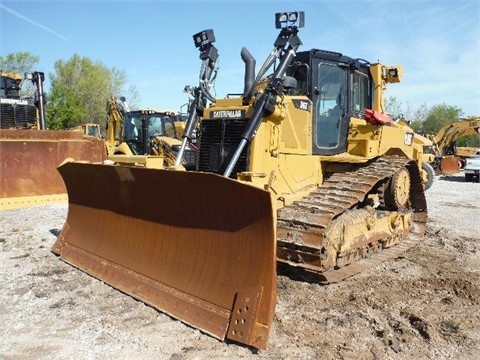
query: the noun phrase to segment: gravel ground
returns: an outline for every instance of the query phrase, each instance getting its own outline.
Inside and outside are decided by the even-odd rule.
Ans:
[[[463,174],[438,178],[427,192],[429,218],[425,240],[418,246],[403,255],[340,283],[326,286],[296,281],[283,276],[278,277],[278,299],[275,319],[267,350],[257,351],[238,345],[221,342],[163,314],[118,291],[59,260],[50,250],[66,218],[67,204],[60,204],[0,212],[0,322],[4,324],[0,340],[0,359],[185,359],[454,359],[479,359],[480,348],[480,183],[464,183]]]

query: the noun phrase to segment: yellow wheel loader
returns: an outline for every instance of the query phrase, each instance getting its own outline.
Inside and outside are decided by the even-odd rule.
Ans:
[[[280,31],[272,51],[256,76],[254,59],[244,47],[241,52],[245,65],[245,85],[243,94],[215,100],[197,116],[189,118],[198,126],[198,154],[194,172],[69,162],[58,168],[68,187],[69,209],[67,220],[52,250],[62,259],[126,293],[214,337],[262,349],[266,347],[275,312],[277,265],[293,278],[307,276],[321,283],[337,282],[402,253],[419,242],[424,236],[427,214],[424,189],[420,174],[424,150],[414,139],[416,135],[409,128],[395,122],[382,110],[385,84],[400,81],[401,69],[350,57],[336,52],[314,49],[298,53],[301,41],[297,33],[304,22],[304,12],[276,13],[276,24]],[[211,30],[194,35],[195,44],[208,60],[214,38]]]
[[[46,130],[43,89],[44,73],[36,72],[26,74],[25,79],[33,82],[36,86],[35,99],[22,98],[20,91],[20,85],[23,80],[20,74],[1,72],[0,94],[0,210],[67,201],[66,189],[63,180],[57,170],[57,166],[68,157],[77,160],[97,162],[105,159],[104,143],[101,139],[83,135],[80,131]]]

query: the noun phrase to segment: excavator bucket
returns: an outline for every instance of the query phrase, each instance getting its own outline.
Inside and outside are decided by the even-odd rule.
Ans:
[[[66,162],[58,168],[67,188],[69,200],[69,208],[66,222],[52,249],[61,259],[120,290],[172,316],[221,340],[227,339],[261,349],[265,348],[274,313],[276,298],[276,266],[275,227],[276,217],[270,192],[213,174],[122,166]]]
[[[461,160],[459,157],[455,156],[449,156],[442,158],[442,159],[440,163],[440,170],[442,174],[454,174],[460,172],[461,166]]]
[[[101,162],[106,158],[104,141],[98,138],[83,136],[81,132],[67,131],[39,130],[26,130],[2,129],[0,133],[0,210],[67,200],[66,188],[57,168],[61,162],[68,158],[93,162]]]

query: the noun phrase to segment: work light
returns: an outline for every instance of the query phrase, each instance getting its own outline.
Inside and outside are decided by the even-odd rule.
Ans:
[[[276,13],[275,16],[275,20],[276,28],[278,29],[290,27],[296,27],[300,28],[304,26],[304,13],[303,11],[297,12],[288,12]]]
[[[194,35],[193,37],[195,45],[198,48],[204,47],[214,42],[215,42],[215,37],[212,29],[208,29],[200,32]]]

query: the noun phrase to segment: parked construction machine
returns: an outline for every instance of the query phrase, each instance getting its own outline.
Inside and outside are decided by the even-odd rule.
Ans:
[[[173,166],[181,146],[181,139],[186,123],[172,111],[146,109],[130,110],[125,98],[121,97],[111,96],[107,102],[107,112],[108,116],[106,144],[107,158],[117,164],[134,164],[149,167],[160,168]],[[188,170],[194,169],[196,148],[190,143],[185,150],[185,157],[181,164]]]
[[[432,165],[437,174],[449,174],[458,173],[464,166],[467,158],[473,155],[478,148],[464,148],[457,147],[457,140],[463,136],[467,135],[478,134],[480,133],[480,118],[466,118],[464,119],[457,119],[447,124],[440,129],[437,134],[427,136],[432,140],[435,156]]]
[[[427,208],[421,176],[422,148],[414,141],[415,133],[392,120],[383,110],[385,84],[400,82],[401,68],[349,57],[337,52],[314,49],[298,52],[301,42],[298,33],[304,22],[304,12],[276,13],[276,24],[280,32],[274,43],[274,48],[256,75],[254,58],[244,47],[241,52],[245,65],[245,86],[242,94],[215,100],[197,116],[191,116],[186,128],[197,126],[199,151],[194,172],[70,162],[58,167],[68,187],[69,209],[67,220],[52,249],[60,258],[128,294],[214,337],[262,349],[266,347],[274,315],[277,294],[276,277],[278,264],[282,272],[296,278],[301,274],[322,283],[337,282],[404,252],[423,239],[427,217]],[[207,30],[193,36],[205,64],[212,64],[215,55],[213,31]]]
[[[5,72],[1,72],[0,95],[0,209],[7,209],[68,200],[64,183],[57,170],[57,166],[66,158],[95,162],[104,160],[104,143],[101,139],[85,136],[79,132],[69,131],[47,130],[45,122],[45,100],[43,91],[44,73],[40,72],[27,73],[24,80],[20,74]],[[36,85],[36,96],[32,99],[23,98],[20,91],[21,83],[25,80],[31,80]]]
[[[84,134],[84,135],[91,136],[99,138],[102,138],[100,126],[100,124],[94,123],[83,123],[70,130],[74,131],[78,131]]]
[[[44,74],[40,72],[29,73],[25,75],[25,78],[32,81],[36,86],[36,94],[35,98],[22,98],[21,93],[21,85],[23,81],[21,74],[2,71],[0,69],[0,103],[1,107],[0,118],[0,129],[38,129],[43,130],[46,128],[45,121],[45,113],[44,109],[45,101],[43,90]]]

